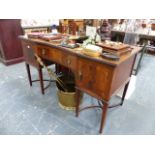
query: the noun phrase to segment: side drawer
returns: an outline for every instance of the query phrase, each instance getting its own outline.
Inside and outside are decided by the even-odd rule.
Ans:
[[[38,66],[38,62],[37,64],[36,59],[34,55],[35,51],[34,47],[35,49],[35,45],[31,43],[26,41],[22,41],[22,45],[24,57],[25,61],[29,64],[33,65],[34,66]]]
[[[78,87],[79,87],[86,91],[92,95],[93,95],[106,100],[108,98],[110,91],[110,86],[112,78],[112,68],[109,67],[103,64],[101,64],[97,62],[91,62],[87,60],[83,59],[79,59],[78,62],[78,70],[76,75],[76,79]]]

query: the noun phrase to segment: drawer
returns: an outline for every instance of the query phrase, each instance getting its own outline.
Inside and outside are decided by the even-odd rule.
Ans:
[[[95,78],[96,70],[94,65],[89,62],[85,61],[82,61],[78,60],[78,64],[77,79],[80,86],[85,88],[88,89],[92,89]]]
[[[33,45],[31,43],[27,42],[24,42],[23,40],[22,44],[24,55],[30,54],[34,56],[34,52]]]
[[[37,46],[37,49],[38,55],[44,58],[49,58],[51,53],[50,52],[50,48],[43,46]]]
[[[77,70],[76,69],[77,64],[76,66],[77,62],[76,60],[77,60],[76,57],[77,56],[73,56],[69,54],[63,53],[62,54],[62,65],[73,70]]]
[[[35,50],[34,49],[35,47],[36,46],[31,43],[26,41],[22,41],[22,45],[24,57],[25,61],[29,64],[33,65],[34,66],[38,66],[38,62],[37,64],[36,59],[34,55]]]
[[[70,54],[56,48],[48,47],[40,45],[36,48],[38,49],[38,54],[43,58],[53,61],[57,63],[59,63],[59,64],[71,69],[75,69],[76,67],[76,56],[70,55]]]
[[[79,59],[77,65],[78,63],[78,70],[76,75],[76,79],[78,87],[79,87],[86,91],[91,95],[92,95],[96,96],[100,98],[107,99],[110,92],[110,85],[112,77],[112,68],[109,67],[103,64],[101,64],[97,62],[91,62],[87,60],[83,59]]]
[[[58,49],[53,48],[51,47],[52,48],[45,46],[39,45],[37,48],[37,49],[39,56],[40,56],[45,59],[53,61],[57,63],[61,63],[61,59],[62,55],[60,50]]]

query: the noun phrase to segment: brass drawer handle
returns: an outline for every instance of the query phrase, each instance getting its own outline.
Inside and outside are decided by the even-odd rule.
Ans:
[[[30,47],[31,46],[27,45],[27,48],[30,49]]]
[[[46,54],[46,50],[44,49],[42,49],[42,55],[45,55]]]
[[[83,79],[83,75],[81,71],[79,71],[78,74],[79,80],[82,80]]]
[[[71,60],[69,58],[67,61],[68,66],[69,65],[71,64]]]

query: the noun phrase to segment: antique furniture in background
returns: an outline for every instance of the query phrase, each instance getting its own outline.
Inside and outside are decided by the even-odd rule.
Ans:
[[[73,20],[66,20],[68,19],[64,20],[64,22],[60,22],[59,28],[59,32],[62,33],[74,35],[76,35],[77,30],[77,26],[75,21]]]
[[[100,36],[102,41],[107,40],[111,40],[111,32],[112,28],[109,22],[107,21],[109,20],[103,20],[102,24],[98,30],[97,31],[97,32]]]
[[[141,62],[145,52],[147,52],[147,50],[155,50],[155,48],[152,44],[150,47],[149,42],[155,42],[155,35],[151,34],[144,34],[140,33],[138,34],[133,32],[132,34],[131,32],[131,34],[135,35],[135,34],[138,35],[139,39],[139,46],[141,46],[144,48],[141,50],[141,54],[140,57],[138,61],[137,67],[135,69],[135,74],[137,74],[139,70]],[[117,41],[123,42],[124,38],[125,38],[126,32],[124,31],[112,30],[112,40]],[[129,34],[130,34],[130,33],[127,33]]]
[[[0,61],[4,63],[5,65],[9,65],[17,63],[23,61],[23,56],[21,44],[20,39],[19,41],[18,36],[23,34],[23,32],[20,24],[20,20],[18,19],[0,19]]]
[[[93,58],[89,56],[83,54],[81,50],[75,49],[70,49],[59,46],[49,42],[38,39],[29,39],[25,37],[21,36],[20,38],[24,44],[28,41],[32,43],[36,53],[43,59],[46,59],[64,66],[70,69],[74,73],[76,85],[76,93],[77,91],[76,100],[76,116],[79,116],[79,111],[84,110],[80,109],[79,98],[81,91],[86,93],[96,98],[102,102],[102,106],[93,106],[98,107],[102,109],[101,117],[100,130],[101,134],[106,118],[106,116],[109,105],[109,101],[111,97],[117,93],[123,86],[125,86],[122,98],[120,104],[112,106],[122,105],[124,100],[125,96],[130,80],[130,78],[137,53],[142,49],[138,47],[133,47],[132,51],[126,54],[122,55],[118,61],[114,61],[99,57],[95,57]],[[91,107],[85,107],[84,109],[90,108]]]
[[[84,22],[84,31],[86,31],[86,26],[93,26],[93,19],[84,19],[83,24]]]

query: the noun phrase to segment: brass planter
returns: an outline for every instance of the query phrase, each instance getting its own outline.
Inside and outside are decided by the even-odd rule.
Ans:
[[[59,106],[64,109],[67,110],[75,110],[76,106],[76,102],[75,98],[76,96],[76,92],[65,92],[58,89],[57,93],[59,102]],[[80,96],[80,104],[83,96],[83,93],[81,93]]]

